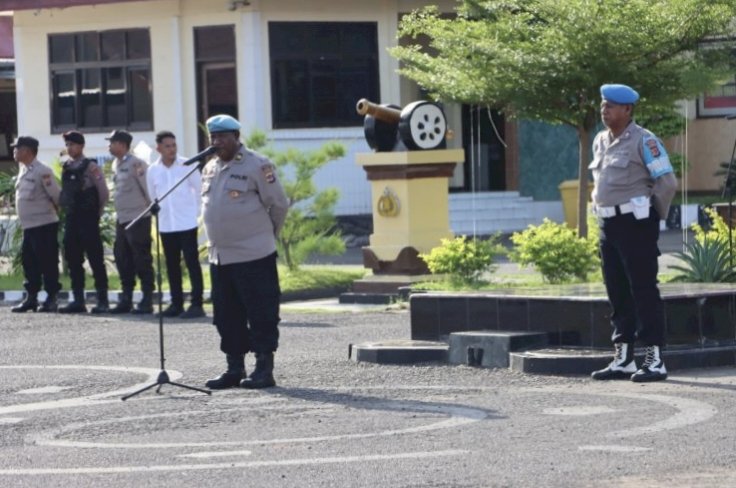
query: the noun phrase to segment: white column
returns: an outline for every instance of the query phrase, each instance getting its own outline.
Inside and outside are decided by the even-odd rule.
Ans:
[[[260,12],[254,9],[242,13],[241,22],[236,33],[236,45],[238,88],[238,104],[239,118],[244,127],[242,133],[246,134],[255,128],[265,131],[271,130],[271,114],[270,91],[266,83],[270,76],[270,71],[267,55],[267,30],[262,24],[262,17]]]

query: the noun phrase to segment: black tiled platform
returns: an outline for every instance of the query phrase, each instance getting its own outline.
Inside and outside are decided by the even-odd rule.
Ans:
[[[551,346],[575,346],[609,348],[611,331],[609,305],[602,285],[571,285],[468,293],[424,293],[411,295],[411,340],[445,341],[451,332],[480,330],[541,331],[548,332]],[[736,285],[720,284],[661,284],[660,288],[664,299],[668,345],[709,345],[729,344],[736,339]]]
[[[588,375],[593,371],[603,368],[611,361],[611,351],[606,351],[575,348],[559,348],[555,349],[543,349],[521,352],[513,352],[509,354],[511,370],[528,373],[549,374],[579,374]],[[736,364],[736,345],[729,346],[694,348],[677,348],[663,351],[662,356],[669,371],[685,369],[709,367],[732,366]],[[636,350],[637,364],[641,364],[644,357],[644,350]]]

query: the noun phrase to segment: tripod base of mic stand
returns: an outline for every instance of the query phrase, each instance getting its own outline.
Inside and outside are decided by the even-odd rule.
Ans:
[[[157,379],[155,382],[147,386],[121,398],[122,402],[130,398],[154,387],[158,386],[156,393],[160,393],[161,387],[166,384],[168,384],[187,389],[204,393],[211,396],[211,391],[178,383],[170,381],[169,375],[165,370],[161,370]]]

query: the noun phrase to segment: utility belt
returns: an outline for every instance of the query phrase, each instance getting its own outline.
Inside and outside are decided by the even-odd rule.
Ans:
[[[632,213],[637,220],[645,219],[649,217],[649,210],[651,205],[649,197],[643,196],[632,198],[630,201],[619,205],[611,206],[601,206],[593,205],[593,214],[601,218],[609,218],[621,215]]]

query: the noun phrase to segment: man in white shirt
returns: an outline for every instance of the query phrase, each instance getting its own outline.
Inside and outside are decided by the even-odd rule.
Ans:
[[[206,316],[203,307],[203,280],[199,258],[197,234],[200,204],[201,174],[196,170],[159,204],[159,230],[164,252],[171,295],[171,304],[161,313],[166,317],[195,318]],[[186,159],[177,155],[177,147],[175,135],[169,131],[162,131],[156,134],[157,151],[161,155],[156,162],[149,167],[147,174],[147,185],[151,199],[159,199],[183,177],[191,170],[182,164]],[[192,286],[190,307],[185,311],[182,284],[181,258],[183,254]]]

